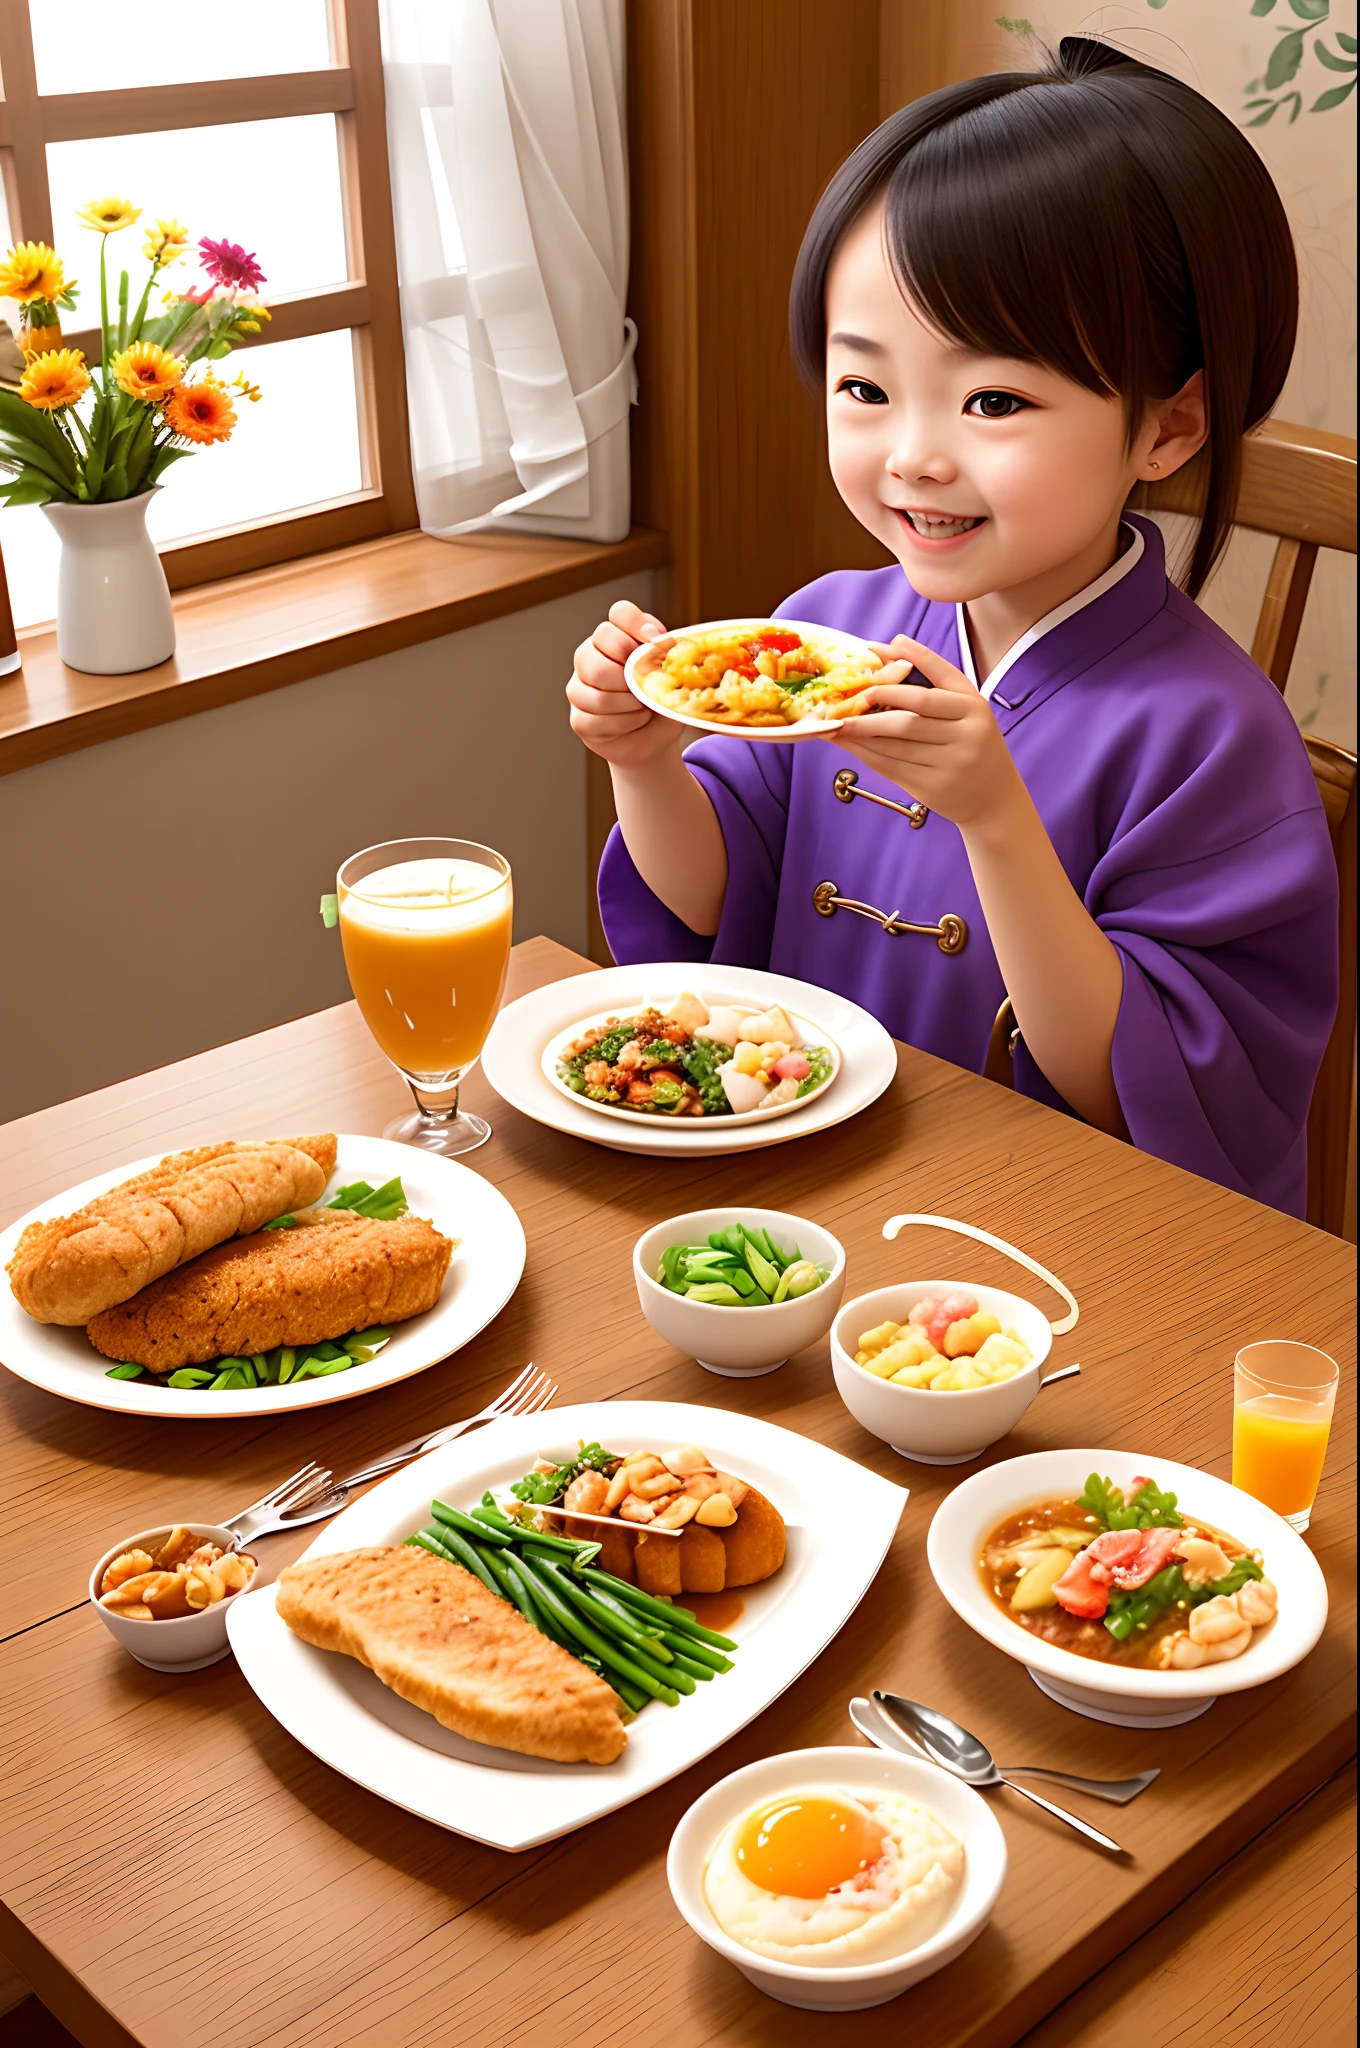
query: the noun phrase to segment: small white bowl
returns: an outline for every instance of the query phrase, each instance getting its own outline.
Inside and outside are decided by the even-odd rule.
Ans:
[[[660,1335],[707,1370],[723,1377],[756,1377],[774,1371],[790,1357],[826,1336],[842,1299],[846,1274],[846,1254],[840,1242],[818,1224],[792,1214],[746,1206],[702,1210],[671,1218],[646,1232],[634,1245],[633,1268],[640,1304],[646,1319]],[[782,1252],[797,1247],[804,1258],[829,1268],[829,1277],[813,1292],[776,1305],[748,1309],[694,1301],[665,1287],[653,1277],[666,1247],[679,1243],[702,1243],[713,1232],[739,1222],[768,1230]]]
[[[952,1961],[977,1937],[990,1917],[1006,1874],[1007,1852],[1003,1832],[985,1801],[970,1787],[928,1762],[879,1750],[847,1746],[795,1751],[758,1761],[719,1781],[686,1812],[672,1837],[667,1860],[668,1880],[677,1908],[700,1939],[737,1966],[758,1989],[785,2004],[811,2010],[852,2011],[884,2004]],[[757,1956],[721,1930],[704,1896],[703,1879],[708,1860],[723,1830],[742,1813],[768,1797],[809,1784],[835,1784],[852,1793],[892,1792],[919,1802],[962,1842],[966,1856],[963,1878],[944,1924],[928,1939],[901,1956],[843,1968],[802,1967]]]
[[[1042,1311],[1024,1298],[963,1279],[918,1280],[881,1289],[848,1302],[836,1318],[831,1333],[831,1353],[836,1386],[846,1406],[862,1425],[903,1456],[927,1464],[968,1463],[1015,1426],[1039,1390],[1042,1367],[1052,1346],[1052,1329]],[[889,1320],[906,1324],[911,1307],[926,1294],[968,1292],[1007,1329],[1015,1329],[1033,1353],[1031,1363],[1009,1379],[980,1388],[941,1392],[893,1384],[854,1362],[862,1335]]]
[[[237,1595],[231,1594],[197,1613],[170,1620],[146,1620],[125,1616],[103,1605],[98,1590],[107,1566],[126,1552],[139,1548],[154,1554],[176,1525],[186,1528],[201,1541],[212,1541],[228,1552],[237,1546],[233,1532],[223,1527],[188,1521],[179,1524],[169,1523],[127,1537],[109,1549],[91,1572],[88,1595],[98,1616],[122,1647],[142,1664],[156,1671],[185,1673],[208,1667],[230,1654],[225,1613]]]
[[[1311,1550],[1282,1518],[1251,1496],[1210,1475],[1155,1454],[1095,1449],[1070,1449],[1028,1455],[990,1467],[959,1484],[937,1509],[928,1533],[927,1558],[938,1587],[955,1612],[979,1635],[1027,1668],[1032,1679],[1049,1698],[1087,1717],[1121,1727],[1154,1728],[1178,1726],[1206,1711],[1219,1695],[1248,1689],[1278,1677],[1306,1657],[1320,1637],[1329,1610],[1326,1583]],[[1076,1497],[1093,1470],[1128,1492],[1135,1477],[1148,1476],[1177,1496],[1178,1508],[1190,1521],[1200,1518],[1261,1553],[1266,1576],[1278,1587],[1279,1612],[1238,1658],[1192,1671],[1160,1672],[1089,1659],[1044,1641],[1010,1619],[994,1602],[983,1581],[978,1564],[986,1538],[1009,1514],[1046,1497]]]

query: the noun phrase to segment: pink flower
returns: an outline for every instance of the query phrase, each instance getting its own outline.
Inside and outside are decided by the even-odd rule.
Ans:
[[[253,290],[265,282],[265,275],[253,252],[247,253],[241,245],[224,240],[216,242],[203,237],[198,244],[204,268],[216,283]]]

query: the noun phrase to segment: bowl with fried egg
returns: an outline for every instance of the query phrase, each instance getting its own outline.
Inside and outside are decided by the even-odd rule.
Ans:
[[[761,1760],[719,1781],[688,1810],[672,1837],[666,1871],[675,1903],[695,1934],[779,2002],[811,2010],[851,2011],[883,2004],[952,1961],[983,1931],[1004,1881],[1007,1858],[1003,1831],[978,1793],[930,1763],[894,1753],[846,1746],[797,1751]]]

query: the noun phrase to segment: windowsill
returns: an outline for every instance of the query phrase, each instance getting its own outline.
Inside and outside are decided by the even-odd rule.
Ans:
[[[670,549],[665,534],[635,527],[625,540],[608,545],[526,535],[477,535],[447,543],[413,530],[179,592],[174,597],[178,645],[173,659],[153,669],[122,676],[91,676],[67,667],[57,655],[55,630],[48,626],[19,633],[23,669],[0,680],[0,774],[392,652],[667,560]]]

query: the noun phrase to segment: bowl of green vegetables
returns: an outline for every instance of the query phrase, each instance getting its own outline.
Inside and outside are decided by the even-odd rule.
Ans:
[[[826,1337],[839,1308],[845,1288],[846,1254],[838,1239],[810,1220],[774,1210],[730,1207],[696,1211],[660,1222],[637,1240],[632,1260],[642,1313],[657,1333],[709,1371],[725,1377],[753,1377],[774,1371],[791,1356]]]

